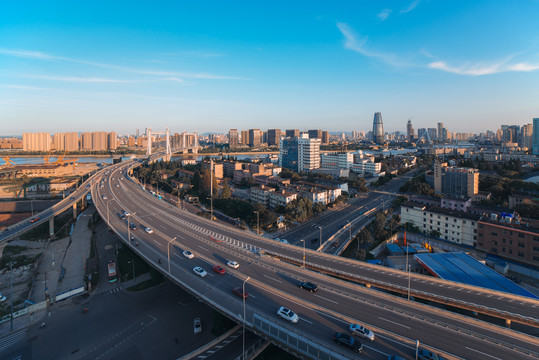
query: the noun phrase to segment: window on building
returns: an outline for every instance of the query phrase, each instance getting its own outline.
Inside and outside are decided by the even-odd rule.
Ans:
[[[518,252],[518,256],[520,257],[524,257],[526,255],[522,252]]]
[[[521,233],[519,233],[518,236],[520,238],[525,238],[525,234]]]
[[[496,231],[495,233],[494,231],[490,234],[493,236],[497,236],[498,235]]]
[[[525,248],[525,244],[524,243],[520,243],[519,241],[518,246],[520,248]]]
[[[534,246],[533,249],[533,251],[538,251],[539,253],[539,247]]]

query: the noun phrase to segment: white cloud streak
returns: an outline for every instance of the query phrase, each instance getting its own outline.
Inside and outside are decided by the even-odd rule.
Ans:
[[[234,76],[219,75],[208,73],[187,72],[167,71],[147,69],[141,69],[130,67],[89,61],[64,57],[55,56],[41,52],[19,49],[4,49],[0,48],[0,54],[17,57],[44,60],[55,60],[76,63],[115,70],[123,72],[143,75],[166,76],[181,78],[189,78],[209,80],[252,80],[247,78]],[[94,81],[97,82],[107,82],[106,79],[96,79],[104,81]],[[120,81],[109,81],[112,82],[122,82]],[[209,55],[212,56],[220,56],[218,55]]]
[[[363,55],[369,57],[377,58],[391,65],[396,66],[404,66],[404,64],[397,60],[393,54],[386,54],[372,51],[365,48],[367,41],[367,37],[362,39],[345,23],[338,22],[337,26],[340,31],[345,39],[344,48],[354,51]]]
[[[421,1],[422,0],[413,0],[406,8],[401,10],[400,12],[401,14],[406,13],[407,13],[413,10],[418,6]]]
[[[53,76],[31,75],[25,75],[21,77],[27,78],[44,80],[59,81],[64,82],[87,83],[132,83],[136,81],[114,79],[93,77],[85,77]]]
[[[443,61],[436,61],[428,64],[429,68],[443,71],[455,74],[461,75],[480,76],[489,75],[506,72],[529,72],[539,70],[539,64],[518,63],[516,64],[507,64],[508,60],[504,60],[496,63],[487,64],[485,63],[469,64],[458,66],[452,66]]]
[[[378,12],[377,16],[381,21],[385,21],[388,18],[392,11],[391,9],[385,8],[387,9],[383,9],[379,14]]]

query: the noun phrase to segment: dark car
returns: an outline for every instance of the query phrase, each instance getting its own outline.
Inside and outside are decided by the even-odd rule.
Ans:
[[[317,285],[314,284],[310,282],[300,282],[298,286],[303,289],[307,290],[311,292],[316,292],[317,290]]]
[[[315,243],[320,241],[319,240],[318,238],[313,238],[312,240],[311,238],[311,243]]]
[[[129,223],[129,226],[131,230],[136,230],[137,228],[136,224],[132,223]]]
[[[350,335],[345,333],[340,333],[338,332],[334,334],[333,339],[337,344],[340,344],[350,348],[351,349],[356,352],[360,353],[362,350],[362,346],[361,342],[354,338]]]
[[[246,292],[244,293],[242,288],[241,287],[237,287],[233,289],[233,293],[237,296],[247,299],[249,297],[249,293]]]

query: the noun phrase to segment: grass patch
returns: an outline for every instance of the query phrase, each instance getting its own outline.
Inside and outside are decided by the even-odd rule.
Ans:
[[[223,334],[234,327],[236,324],[235,322],[219,312],[215,310],[211,310],[213,311],[213,326],[211,331],[213,335],[219,336]]]
[[[120,279],[122,282],[127,281],[133,279],[133,269],[136,276],[150,272],[151,267],[141,258],[133,251],[125,245],[118,249],[117,259],[118,265],[118,270],[120,275]],[[133,261],[134,263],[134,270],[133,267]]]
[[[28,249],[27,247],[15,245],[8,245],[4,248],[3,252],[3,256],[8,255],[15,255],[20,253]]]
[[[7,266],[11,262],[13,262],[13,266],[14,268],[27,265],[32,264],[37,261],[37,260],[40,255],[39,254],[34,256],[26,256],[22,255],[14,256],[3,254],[3,255],[0,261],[0,268],[3,268]]]

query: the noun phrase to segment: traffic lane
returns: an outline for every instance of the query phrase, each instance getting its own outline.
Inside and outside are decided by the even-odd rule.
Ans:
[[[391,271],[388,269],[383,270],[379,268],[373,267],[369,268],[367,264],[355,262],[352,264],[346,264],[346,260],[338,257],[329,259],[319,257],[318,261],[325,265],[353,273],[362,273],[366,276],[377,278],[381,281],[392,283],[394,282],[395,274],[402,272]],[[180,212],[173,208],[176,211],[174,215],[196,224],[201,227],[212,228],[231,237],[250,243],[263,248],[270,249],[274,246],[267,240],[245,234],[230,228],[220,227],[214,223],[206,223],[204,219],[193,215]],[[435,291],[443,294],[447,297],[451,298],[454,292],[446,290],[447,283],[437,284],[435,279],[428,279],[423,282],[423,286],[419,283],[419,290],[430,292]],[[280,244],[278,249],[272,249],[300,259],[302,250],[291,246],[287,247]],[[511,308],[517,313],[522,312],[521,304]],[[475,303],[483,304],[484,299],[480,296],[474,296],[476,298]],[[407,287],[407,281],[403,278],[399,285],[403,287]],[[160,201],[150,196],[149,202]],[[473,296],[473,291],[469,291],[465,300],[469,300],[468,294]],[[335,259],[339,259],[339,263],[335,263]],[[156,211],[163,211],[158,208],[155,208]],[[506,306],[505,301],[502,305]]]
[[[391,323],[395,325],[398,324],[402,324],[404,321],[401,319],[397,321],[398,320],[391,320],[391,316],[387,316],[384,318],[380,318],[380,320]],[[279,283],[280,288],[285,288],[287,287],[287,283],[285,283],[277,278],[273,277],[270,276],[265,274],[264,276],[269,278],[269,279]],[[290,289],[290,286],[288,286],[288,289],[284,289],[289,291],[290,292],[294,289]],[[252,274],[253,277],[260,272],[256,270],[255,274]],[[423,340],[420,336],[416,336],[416,338]],[[412,328],[408,326],[403,326],[401,325],[402,327],[407,328]],[[293,288],[297,290],[296,286],[294,283]],[[442,339],[445,335],[440,335],[442,336],[438,339]],[[392,329],[394,333],[395,331],[399,329]],[[429,339],[432,340],[432,336],[430,336]],[[325,304],[326,307],[328,307],[328,304]],[[356,306],[353,303],[352,306]],[[370,311],[366,312],[370,314]],[[252,268],[249,270],[252,271]],[[326,301],[329,299],[325,299]],[[274,292],[277,293],[277,291]]]

